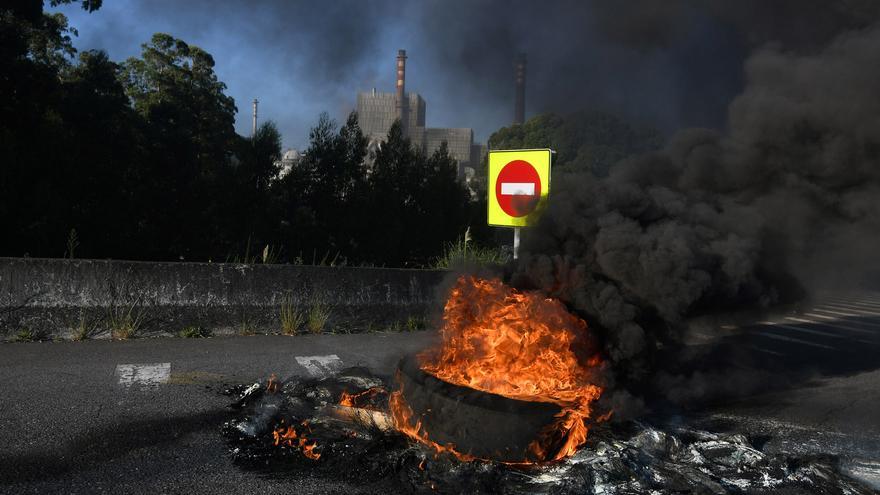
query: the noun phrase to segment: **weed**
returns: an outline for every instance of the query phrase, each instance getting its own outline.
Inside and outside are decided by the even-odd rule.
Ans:
[[[227,263],[245,264],[255,264],[259,263],[266,264],[273,264],[277,263],[281,253],[281,249],[268,244],[264,246],[261,255],[251,254],[252,240],[249,235],[243,256],[235,255],[236,256],[227,255],[226,260]]]
[[[470,237],[469,228],[467,229],[463,237],[452,243],[448,244],[444,250],[443,255],[435,260],[434,267],[440,269],[446,269],[457,266],[468,264],[486,265],[487,264],[502,264],[508,262],[508,257],[505,252],[497,248],[485,248],[474,245]]]
[[[13,337],[13,342],[31,342],[35,341],[40,340],[40,336],[35,332],[29,328],[25,327],[19,330]]]
[[[138,307],[136,301],[135,303],[118,306],[114,304],[110,308],[108,318],[108,325],[110,329],[111,338],[115,340],[126,340],[135,337],[143,323],[144,315],[144,311]]]
[[[242,318],[239,327],[238,334],[242,336],[251,336],[257,334],[257,326],[255,320],[247,316]]]
[[[331,314],[331,310],[330,306],[320,301],[314,301],[309,310],[307,316],[307,327],[310,332],[314,334],[321,333],[324,329]]]
[[[281,249],[277,249],[273,246],[267,244],[264,248],[262,255],[262,264],[273,264],[277,263]]]
[[[393,332],[397,333],[402,332],[403,328],[404,328],[403,324],[399,321],[395,320],[387,329],[389,332]]]
[[[80,244],[76,230],[72,228],[69,233],[68,238],[66,244],[66,249],[64,257],[70,259],[75,259],[75,250]]]
[[[83,310],[80,310],[79,319],[76,325],[73,329],[72,340],[77,341],[83,341],[89,339],[95,331],[96,326],[94,322],[87,319]]]
[[[280,313],[281,330],[284,335],[293,335],[297,334],[299,330],[306,322],[306,315],[303,310],[299,307],[293,297],[288,293],[283,299],[281,304]]]
[[[147,313],[143,296],[137,294],[134,286],[127,283],[120,286],[110,283],[108,287],[111,297],[106,320],[110,331],[111,338],[115,340],[125,340],[135,337],[143,327]]]
[[[178,336],[182,338],[207,338],[212,336],[211,331],[200,326],[195,325],[193,326],[188,326],[184,328],[179,332],[178,331]]]
[[[423,330],[427,328],[427,323],[424,317],[420,316],[409,316],[406,322],[406,329],[411,332]]]

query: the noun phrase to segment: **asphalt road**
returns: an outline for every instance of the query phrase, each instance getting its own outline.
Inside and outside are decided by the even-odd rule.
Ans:
[[[274,372],[281,377],[306,374],[317,375],[345,366],[365,365],[380,374],[390,374],[400,356],[425,347],[434,336],[431,332],[394,334],[229,337],[206,339],[149,339],[120,342],[103,341],[9,344],[0,346],[0,493],[349,493],[358,488],[327,480],[271,478],[232,465],[219,427],[228,417],[228,398],[219,393],[229,385],[255,382]],[[692,347],[709,349],[706,359],[729,359],[746,367],[785,370],[784,386],[689,414],[685,420],[705,424],[707,428],[732,430],[767,437],[766,449],[799,453],[829,453],[841,455],[846,471],[880,487],[880,294],[829,295],[819,302],[748,325],[718,327],[716,337]]]
[[[230,398],[219,393],[228,385],[250,383],[274,373],[281,377],[323,372],[336,366],[366,366],[378,373],[390,373],[400,356],[423,348],[432,336],[427,333],[303,336],[264,336],[199,339],[149,339],[120,342],[98,341],[0,345],[0,493],[316,493],[351,493],[354,487],[306,479],[268,479],[231,464],[220,427],[229,417]],[[314,360],[296,360],[308,356],[322,356]]]

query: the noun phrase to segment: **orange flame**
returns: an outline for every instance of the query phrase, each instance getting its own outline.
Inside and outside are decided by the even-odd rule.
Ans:
[[[444,309],[441,347],[419,355],[422,370],[444,381],[517,400],[558,404],[562,409],[555,421],[528,447],[537,460],[557,460],[573,454],[586,440],[589,429],[588,422],[604,421],[608,416],[591,418],[591,405],[602,394],[602,388],[595,384],[601,359],[594,347],[585,322],[568,312],[562,303],[535,293],[515,291],[498,280],[486,280],[462,276],[453,289]],[[426,443],[433,444],[421,427],[421,422],[411,425],[412,412],[399,392],[395,392],[390,403],[395,425],[405,433]]]
[[[427,433],[422,427],[420,418],[413,424],[414,413],[404,399],[400,389],[391,393],[389,397],[389,406],[393,421],[396,428],[403,433],[414,440],[421,442],[436,450],[437,454],[444,453],[449,453],[463,461],[472,461],[477,459],[470,455],[457,452],[452,444],[445,445],[441,445],[429,439]]]
[[[308,443],[309,442],[304,433],[298,433],[293,426],[286,426],[282,425],[273,432],[274,442],[274,446],[286,446],[299,449],[305,457],[314,460],[320,459],[321,454],[315,451],[317,444],[316,442]],[[304,421],[301,425],[307,429],[309,424]]]
[[[339,405],[350,407],[359,407],[368,409],[372,408],[368,401],[377,395],[387,393],[386,389],[382,387],[372,387],[358,393],[351,394],[346,391],[342,391],[339,401]]]

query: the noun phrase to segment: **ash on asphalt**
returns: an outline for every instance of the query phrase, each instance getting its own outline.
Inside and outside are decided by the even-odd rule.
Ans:
[[[577,454],[562,461],[537,465],[510,465],[488,461],[461,462],[449,454],[441,454],[394,431],[384,431],[375,424],[340,422],[319,414],[324,407],[338,403],[341,392],[360,393],[372,388],[393,386],[389,380],[376,377],[364,368],[352,368],[322,379],[292,378],[284,382],[258,383],[229,390],[235,400],[231,407],[233,417],[222,426],[234,463],[242,469],[281,479],[291,477],[345,482],[362,487],[362,493],[544,493],[549,494],[604,493],[634,494],[649,493],[847,493],[859,495],[876,492],[843,474],[837,457],[828,455],[797,455],[762,451],[766,438],[748,438],[742,434],[712,432],[683,426],[668,427],[648,422],[631,422],[594,426],[587,443]],[[277,445],[277,431],[295,425],[303,442]],[[388,406],[381,394],[365,394],[373,401],[359,406],[383,410]],[[309,458],[303,446],[313,445],[318,458]]]

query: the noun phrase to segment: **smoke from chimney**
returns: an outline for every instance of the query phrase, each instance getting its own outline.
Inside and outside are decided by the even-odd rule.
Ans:
[[[396,107],[397,117],[400,121],[403,130],[406,131],[408,112],[405,90],[405,65],[407,57],[405,49],[398,50],[397,63],[396,94]]]
[[[526,54],[519,54],[516,66],[516,76],[515,81],[516,85],[515,110],[513,124],[520,124],[524,123],[525,111],[525,88],[526,66]]]

